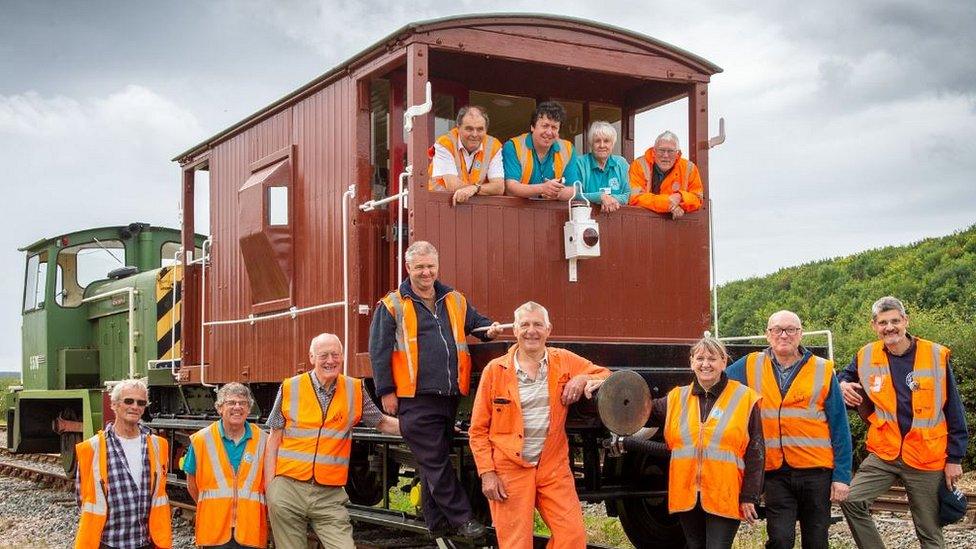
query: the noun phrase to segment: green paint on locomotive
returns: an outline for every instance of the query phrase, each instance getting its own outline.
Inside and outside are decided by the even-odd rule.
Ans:
[[[41,240],[21,249],[27,256],[23,304],[22,351],[22,386],[14,388],[5,415],[8,422],[8,448],[14,452],[64,452],[73,442],[92,435],[103,423],[102,413],[105,383],[130,377],[129,299],[133,298],[132,365],[136,377],[148,377],[151,385],[174,385],[168,362],[159,364],[157,369],[149,368],[150,361],[157,360],[157,280],[167,272],[160,268],[171,262],[180,245],[179,230],[135,223],[127,226],[90,229]],[[58,434],[53,427],[59,419],[81,422],[81,432]],[[204,237],[197,235],[197,244],[201,245]]]

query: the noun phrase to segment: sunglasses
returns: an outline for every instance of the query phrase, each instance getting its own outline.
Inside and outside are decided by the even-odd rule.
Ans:
[[[126,405],[130,405],[130,406],[134,404],[140,407],[146,407],[149,402],[144,399],[137,399],[129,397],[121,399],[121,402]]]

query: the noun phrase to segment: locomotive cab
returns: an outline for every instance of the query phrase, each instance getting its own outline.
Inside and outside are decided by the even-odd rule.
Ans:
[[[27,254],[22,311],[22,383],[13,388],[9,406],[5,411],[8,427],[7,449],[15,453],[61,452],[66,470],[73,468],[73,445],[101,428],[110,413],[105,389],[114,381],[131,377],[149,377],[151,382],[166,382],[166,376],[153,375],[151,366],[165,357],[178,357],[178,349],[172,349],[172,338],[156,338],[167,320],[157,313],[169,303],[158,299],[159,289],[175,280],[175,273],[165,265],[172,264],[180,244],[180,231],[139,223],[122,226],[91,229],[43,239],[19,250]],[[170,327],[178,333],[179,327],[169,316]]]

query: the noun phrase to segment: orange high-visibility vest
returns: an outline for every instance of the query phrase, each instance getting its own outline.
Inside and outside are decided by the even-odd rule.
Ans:
[[[330,486],[342,486],[346,484],[352,444],[352,428],[360,421],[362,413],[362,380],[339,375],[335,381],[336,388],[326,415],[322,410],[310,376],[315,374],[310,372],[286,379],[281,386],[282,395],[281,410],[285,420],[282,442],[278,451],[275,474],[287,476],[302,481],[314,480],[318,484]]]
[[[468,168],[465,158],[460,149],[459,135],[457,128],[453,128],[449,133],[439,136],[435,142],[452,153],[459,179],[464,185],[483,184],[487,179],[489,165],[493,158],[501,151],[502,145],[498,139],[487,134],[483,137],[480,149],[475,153],[472,166]],[[432,174],[433,164],[428,165],[429,177],[428,190],[443,190],[446,186],[442,176],[434,178]],[[432,146],[428,155],[433,158],[434,150]]]
[[[628,173],[631,193],[629,204],[646,208],[659,213],[667,213],[671,208],[669,196],[677,191],[682,197],[681,207],[690,213],[701,208],[704,195],[704,191],[699,171],[693,162],[681,157],[676,158],[674,166],[661,183],[659,193],[653,193],[652,177],[655,152],[653,146],[631,163]]]
[[[534,166],[533,155],[533,150],[526,146],[525,140],[529,133],[524,133],[512,138],[516,153],[522,168],[521,183],[526,184],[530,182]],[[558,139],[559,147],[555,154],[553,166],[555,180],[561,178],[572,157],[573,147],[569,140]]]
[[[75,549],[96,549],[100,546],[102,533],[108,514],[107,494],[109,490],[107,464],[107,442],[103,430],[75,446],[80,482],[81,516],[75,540]],[[151,541],[158,548],[172,548],[172,532],[170,507],[166,492],[166,475],[169,452],[168,441],[160,436],[148,435],[147,448],[149,454],[150,476],[150,506],[148,518],[148,530]]]
[[[833,450],[824,406],[830,387],[830,380],[833,373],[833,362],[813,355],[801,366],[785,396],[781,396],[770,356],[765,352],[755,352],[747,355],[745,373],[747,385],[763,397],[760,407],[766,447],[765,467],[767,471],[780,469],[785,461],[792,468],[834,468]]]
[[[411,298],[406,298],[397,290],[388,294],[382,301],[396,322],[396,341],[391,360],[391,368],[397,397],[415,397],[419,364],[419,354],[417,342],[417,321],[415,305]],[[444,297],[451,329],[454,336],[457,358],[458,386],[461,394],[468,395],[470,385],[471,359],[464,330],[467,308],[466,299],[459,291],[453,290]]]
[[[241,462],[236,473],[231,465],[219,431],[218,424],[214,423],[191,436],[191,442],[197,462],[195,480],[199,491],[195,522],[196,545],[207,546],[223,545],[231,541],[231,531],[237,543],[244,546],[265,548],[268,542],[267,510],[264,491],[263,467],[267,434],[254,424],[248,424],[251,435],[245,446]]]
[[[866,444],[868,450],[884,460],[893,460],[900,455],[905,464],[917,469],[932,471],[944,469],[947,455],[947,425],[943,410],[947,395],[947,369],[950,353],[948,348],[927,340],[915,338],[916,345],[913,378],[916,386],[912,392],[913,418],[911,428],[902,439],[897,417],[897,398],[882,340],[864,346],[857,353],[858,374],[862,387],[875,406],[875,411],[868,417],[869,425]]]
[[[707,513],[742,520],[739,498],[744,471],[744,457],[749,441],[748,425],[751,411],[761,397],[746,386],[730,379],[703,424],[700,418],[699,398],[692,394],[692,384],[672,389],[668,395],[664,436],[671,453],[669,472],[668,505],[670,514],[694,509],[700,493],[702,507]]]

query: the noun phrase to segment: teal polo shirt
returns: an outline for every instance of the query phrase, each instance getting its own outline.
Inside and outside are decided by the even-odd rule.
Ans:
[[[222,423],[222,420],[218,420],[218,429],[224,449],[235,472],[239,469],[247,442],[251,437],[251,428],[249,423],[245,421],[244,428],[244,436],[240,441],[236,443],[225,435]],[[195,452],[191,443],[183,459],[182,470],[189,475],[196,475],[196,463]]]
[[[562,145],[559,140],[555,141],[544,159],[540,159],[533,148],[531,132],[524,137],[526,147],[532,152],[533,168],[529,184],[538,184],[548,179],[554,179],[554,165],[555,155]],[[505,178],[520,181],[522,176],[522,167],[517,155],[514,143],[510,138],[503,146],[502,150]],[[573,154],[566,167],[563,174],[567,185],[571,185],[575,181],[580,180],[578,169],[575,165],[576,151],[573,149]]]
[[[610,155],[604,168],[600,168],[599,163],[591,152],[584,155],[576,157],[574,164],[581,178],[582,192],[587,200],[595,204],[600,204],[604,189],[608,189],[610,195],[623,205],[627,204],[630,196],[629,177],[629,165],[624,157],[617,155]],[[567,177],[567,184],[572,183]]]

